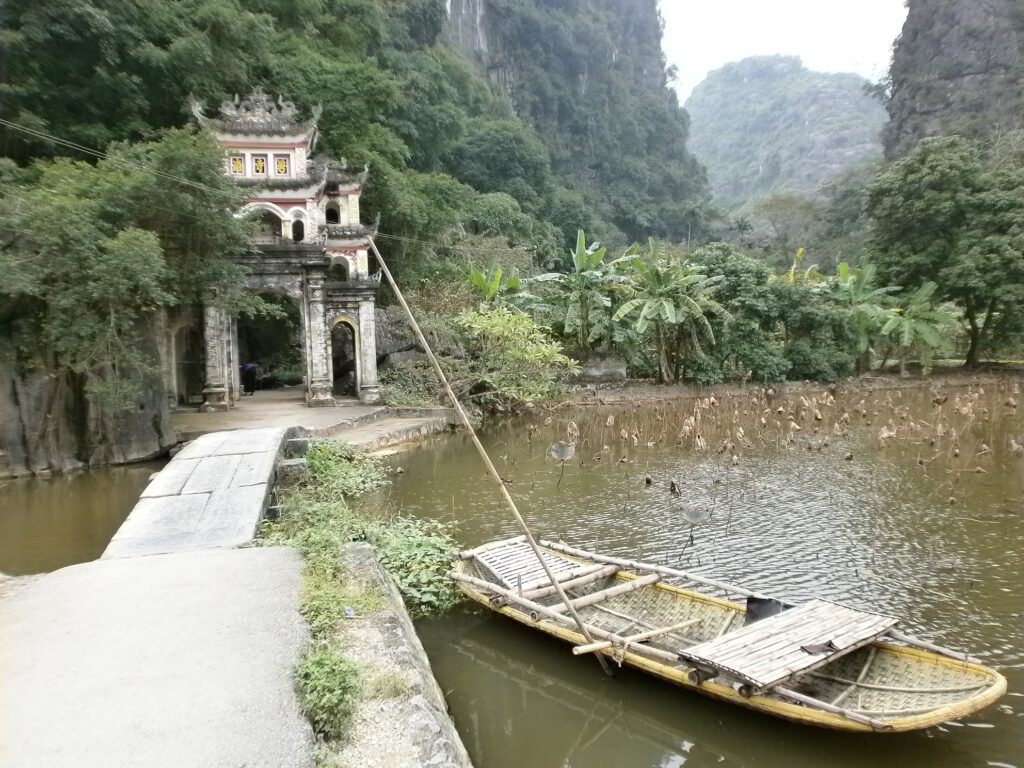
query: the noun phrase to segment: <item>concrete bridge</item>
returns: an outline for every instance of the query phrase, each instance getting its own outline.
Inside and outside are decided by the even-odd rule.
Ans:
[[[308,630],[299,613],[303,563],[299,553],[287,548],[235,548],[252,540],[266,509],[275,474],[289,430],[280,425],[199,435],[154,477],[100,559],[39,577],[0,602],[0,768],[82,768],[137,765],[149,768],[221,768],[225,766],[310,768],[314,760],[314,739],[294,691],[293,669],[308,642]],[[425,430],[424,424],[393,425],[399,437]]]

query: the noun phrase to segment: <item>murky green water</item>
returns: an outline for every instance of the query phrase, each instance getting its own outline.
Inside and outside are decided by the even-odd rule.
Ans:
[[[0,481],[0,574],[21,575],[49,572],[68,565],[90,561],[99,557],[138,499],[150,476],[163,466],[157,462],[119,467],[99,468],[44,480],[31,478]]]
[[[1024,409],[1007,405],[1009,398],[1024,401],[1009,382],[970,390],[836,393],[834,403],[824,391],[786,398],[742,398],[542,413],[485,430],[485,441],[534,532],[605,552],[640,557],[743,583],[791,600],[820,596],[901,615],[907,630],[943,645],[968,649],[1008,676],[1010,693],[1001,703],[959,723],[892,737],[845,735],[786,724],[627,672],[607,681],[592,659],[572,657],[567,646],[482,610],[419,623],[423,639],[462,736],[478,768],[661,766],[1007,766],[1024,767],[1024,506],[1024,460],[1013,447],[1024,442]],[[466,546],[517,532],[467,439],[457,436],[394,458],[404,471],[383,495],[394,510],[456,522]],[[553,441],[571,439],[577,429],[577,457],[563,468],[545,456]],[[709,522],[690,528],[702,510],[712,513]],[[674,479],[683,493],[679,500],[667,491]]]

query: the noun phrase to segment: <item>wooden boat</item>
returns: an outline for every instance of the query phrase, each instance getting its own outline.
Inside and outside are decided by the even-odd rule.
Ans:
[[[817,599],[794,607],[744,588],[662,566],[596,554],[555,542],[538,542],[547,567],[574,609],[565,604],[524,536],[483,545],[461,553],[450,574],[469,597],[504,615],[574,644],[575,655],[594,652],[695,691],[796,722],[847,731],[894,732],[914,730],[961,718],[995,702],[1007,691],[1004,677],[971,657],[907,636],[897,630],[898,618]],[[590,637],[585,637],[571,613],[577,613]]]

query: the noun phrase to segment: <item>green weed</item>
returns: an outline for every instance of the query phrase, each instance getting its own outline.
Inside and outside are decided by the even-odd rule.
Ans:
[[[306,654],[296,667],[296,677],[302,697],[303,712],[310,721],[316,733],[325,739],[336,740],[344,736],[360,692],[360,675],[357,666],[327,646],[319,645]]]

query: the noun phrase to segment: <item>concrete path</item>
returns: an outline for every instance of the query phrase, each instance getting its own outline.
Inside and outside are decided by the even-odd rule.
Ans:
[[[313,436],[329,436],[388,410],[383,406],[361,404],[358,400],[340,400],[337,407],[311,408],[306,405],[300,389],[283,389],[279,390],[258,391],[251,397],[242,397],[230,411],[213,413],[199,413],[193,409],[180,409],[172,414],[172,424],[177,431],[180,440],[190,440],[205,433],[246,428],[281,427],[294,429],[298,434]]]
[[[311,768],[314,740],[294,694],[293,668],[308,640],[306,627],[298,612],[302,558],[290,549],[255,548],[108,560],[68,567],[32,582],[4,600],[0,612],[0,768],[242,768]]]
[[[196,439],[175,456],[153,479],[102,555],[104,559],[238,546],[252,540],[266,508],[277,462],[287,431],[284,427],[240,430],[207,434]]]

